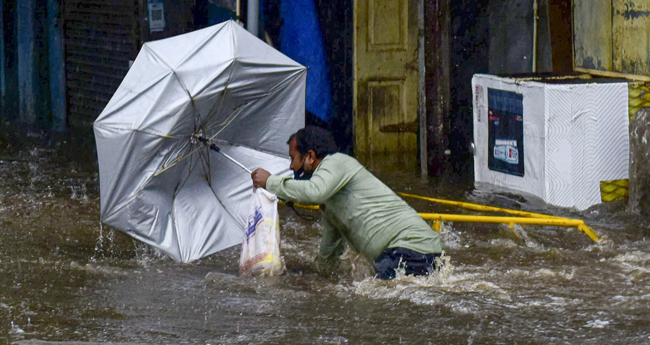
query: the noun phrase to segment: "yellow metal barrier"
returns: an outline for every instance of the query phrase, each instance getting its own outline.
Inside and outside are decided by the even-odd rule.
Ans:
[[[467,209],[476,211],[491,212],[499,212],[511,214],[525,217],[544,218],[554,218],[567,219],[569,218],[555,217],[557,216],[536,213],[516,210],[508,209],[477,204],[440,199],[433,198],[404,193],[397,193],[402,196],[420,199],[434,202],[444,204],[456,206]]]
[[[581,220],[523,211],[508,209],[477,204],[425,197],[406,193],[397,193],[402,196],[415,198],[434,202],[442,204],[452,205],[471,210],[486,212],[499,212],[522,216],[523,217],[511,217],[489,216],[427,213],[418,213],[423,219],[434,221],[433,227],[436,231],[440,230],[440,221],[459,222],[496,223],[508,224],[512,226],[515,224],[536,225],[547,225],[569,227],[575,227],[588,236],[595,242],[600,242],[600,238]],[[297,203],[293,206],[314,210],[319,210],[319,207],[315,205],[306,205]],[[281,205],[286,203],[280,201]]]
[[[440,221],[459,222],[492,223],[510,224],[508,225],[513,226],[515,224],[538,225],[545,225],[569,227],[575,227],[577,228],[591,238],[594,242],[599,242],[600,238],[581,220],[562,218],[540,218],[518,217],[481,216],[475,215],[442,214],[430,213],[418,213],[423,219],[434,221],[434,229],[439,232],[440,228]]]
[[[499,212],[522,216],[527,218],[511,217],[477,216],[444,214],[445,219],[433,219],[429,217],[442,216],[442,214],[420,213],[424,219],[435,220],[434,229],[439,232],[440,226],[440,221],[475,222],[512,224],[551,225],[570,227],[576,227],[591,238],[594,242],[600,242],[600,238],[581,220],[567,218],[530,212],[502,208],[470,203],[425,197],[417,195],[405,193],[397,193],[402,196],[415,198],[434,202],[442,204],[452,205],[471,210],[487,212]]]

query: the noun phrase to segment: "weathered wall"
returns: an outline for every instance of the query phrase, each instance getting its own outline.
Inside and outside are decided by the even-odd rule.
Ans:
[[[611,0],[574,0],[574,40],[575,62],[576,66],[592,69],[607,70],[612,70],[612,45],[611,22]]]
[[[650,0],[574,0],[574,35],[575,67],[641,75],[650,75]]]
[[[615,71],[626,73],[648,75],[650,74],[650,66],[649,62],[650,56],[650,0],[613,0],[612,5],[613,11],[612,22],[613,67]]]
[[[445,151],[448,147],[450,138],[449,127],[450,113],[449,109],[451,96],[450,91],[450,68],[452,63],[450,59],[450,29],[451,23],[450,6],[451,0],[433,0],[424,2],[425,68],[426,118],[427,145],[428,159],[427,165],[429,175],[438,176],[443,173],[445,166]],[[467,114],[460,114],[456,116],[467,116]]]

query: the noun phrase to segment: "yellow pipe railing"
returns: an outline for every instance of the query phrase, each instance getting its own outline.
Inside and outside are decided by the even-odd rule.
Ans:
[[[525,217],[542,218],[556,218],[567,219],[569,218],[558,217],[551,215],[542,214],[530,212],[508,209],[477,204],[440,199],[433,198],[404,193],[396,193],[402,196],[420,199],[434,202],[444,204],[456,206],[467,209],[476,211],[499,212],[511,214]]]
[[[513,227],[515,224],[538,225],[545,225],[569,227],[575,227],[587,235],[595,242],[599,242],[600,238],[581,220],[562,218],[540,218],[518,217],[485,216],[475,215],[440,214],[433,213],[418,213],[423,219],[434,221],[433,230],[440,231],[440,221],[457,222],[490,223],[508,224]]]
[[[476,216],[458,215],[444,215],[449,217],[446,219],[440,219],[437,224],[434,224],[434,229],[439,230],[439,221],[453,221],[451,216],[456,216],[461,217],[454,220],[460,222],[475,222],[516,224],[549,225],[563,226],[570,227],[576,227],[591,238],[594,242],[599,242],[600,238],[581,220],[577,220],[568,218],[536,213],[489,206],[477,204],[425,197],[417,195],[405,193],[397,193],[401,196],[415,198],[434,202],[442,204],[451,205],[475,211],[490,212],[499,212],[526,217],[528,218],[506,217]],[[492,219],[491,221],[483,220],[484,221],[471,220],[467,217],[482,217],[482,219]],[[523,219],[534,219],[534,221],[523,221]],[[425,212],[419,215],[427,215]],[[548,219],[551,222],[543,222]]]
[[[435,221],[433,225],[434,230],[440,231],[440,221],[459,222],[490,223],[495,223],[508,224],[512,226],[515,224],[536,225],[545,225],[569,227],[575,227],[588,236],[595,242],[600,242],[600,238],[581,220],[567,218],[550,215],[482,205],[477,204],[425,197],[417,195],[405,193],[397,193],[401,196],[415,198],[443,204],[451,205],[475,211],[490,212],[499,212],[521,216],[523,217],[511,217],[489,216],[448,214],[424,213],[418,213],[423,219]],[[314,210],[319,210],[319,207],[315,205],[306,205],[297,203],[293,206]],[[280,203],[285,204],[281,200]]]
[[[307,209],[315,210],[319,210],[320,209],[319,206],[315,205],[308,205],[296,203],[292,204],[296,207]],[[286,205],[286,203],[282,201],[279,201],[280,204]]]

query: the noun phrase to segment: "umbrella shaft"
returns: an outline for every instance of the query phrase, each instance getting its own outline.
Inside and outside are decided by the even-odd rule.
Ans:
[[[196,136],[196,139],[205,144],[211,149],[216,152],[220,153],[232,162],[234,163],[246,171],[250,174],[253,172],[250,170],[242,164],[227,154],[222,151],[221,150],[216,144],[210,142],[210,140],[202,136]]]
[[[246,171],[250,174],[253,172],[250,170],[242,164],[227,154],[220,150],[216,152],[218,152],[220,153],[225,157],[240,167]]]

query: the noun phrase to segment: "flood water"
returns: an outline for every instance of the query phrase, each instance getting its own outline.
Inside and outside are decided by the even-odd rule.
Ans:
[[[483,224],[445,223],[442,229],[447,265],[436,275],[426,278],[403,277],[386,282],[373,279],[370,266],[353,253],[346,253],[340,276],[324,278],[316,274],[314,262],[319,244],[319,224],[303,220],[287,208],[281,206],[282,250],[287,270],[283,276],[268,278],[239,278],[238,273],[239,246],[189,264],[176,263],[123,234],[99,224],[99,185],[91,130],[73,131],[55,139],[41,133],[21,133],[3,125],[0,140],[0,344],[369,344],[650,344],[650,226],[648,218],[627,215],[624,202],[600,205],[583,212],[552,207],[536,199],[467,184],[468,178],[421,181],[416,161],[407,157],[375,157],[363,160],[371,170],[396,191],[583,219],[604,241],[597,245],[575,228]],[[473,213],[420,200],[406,199],[420,212]],[[317,211],[303,211],[317,217]]]

